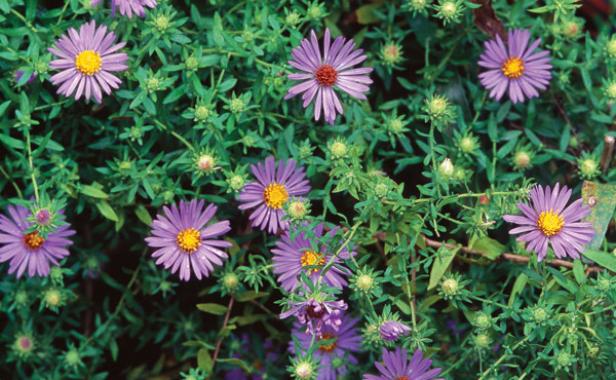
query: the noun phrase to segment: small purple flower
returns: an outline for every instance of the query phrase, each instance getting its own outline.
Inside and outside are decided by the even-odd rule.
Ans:
[[[382,355],[383,363],[374,362],[381,375],[375,375],[365,374],[362,380],[440,380],[435,377],[443,370],[439,368],[433,369],[429,369],[432,363],[430,359],[424,359],[421,350],[416,350],[411,360],[408,360],[408,352],[404,349],[398,348],[392,352],[382,349]]]
[[[353,97],[362,100],[366,99],[365,93],[369,91],[369,84],[373,83],[368,74],[374,69],[366,67],[352,68],[367,59],[362,49],[355,49],[355,44],[352,39],[347,40],[341,36],[337,37],[332,44],[329,29],[325,29],[322,55],[315,31],[311,31],[310,40],[303,39],[300,46],[294,48],[292,52],[293,60],[289,61],[290,65],[303,72],[290,74],[288,78],[292,80],[298,80],[302,82],[290,88],[284,99],[289,99],[302,93],[304,109],[314,100],[315,101],[314,114],[315,120],[319,120],[322,112],[327,123],[333,124],[336,118],[337,113],[342,114],[344,113],[341,103],[334,89],[342,90]]]
[[[127,64],[128,56],[124,53],[118,51],[125,46],[124,42],[113,45],[117,36],[112,32],[107,32],[107,27],[103,25],[98,27],[94,21],[81,25],[78,33],[74,28],[70,28],[67,33],[57,41],[55,47],[47,49],[58,58],[50,62],[50,68],[62,70],[50,78],[51,82],[58,87],[58,93],[68,97],[74,95],[76,100],[84,96],[87,101],[93,97],[99,104],[102,100],[102,92],[110,94],[112,89],[118,89],[121,80],[110,73],[124,71],[128,68]]]
[[[272,249],[273,272],[277,275],[278,281],[285,290],[291,292],[298,284],[298,277],[303,270],[315,283],[322,274],[321,270],[333,257],[333,253],[329,252],[326,245],[319,247],[309,239],[306,233],[291,234],[287,231],[283,236],[276,244],[276,248]],[[334,265],[330,267],[323,277],[326,284],[337,288],[341,288],[347,285],[346,277],[349,273],[346,268],[341,267],[341,258],[349,258],[351,254],[345,247],[337,257],[333,258]],[[319,241],[324,232],[324,225],[321,223],[316,226],[313,231],[315,241]],[[331,239],[335,236],[337,229],[333,229],[327,233],[327,237]]]
[[[281,161],[277,164],[271,155],[264,162],[251,166],[251,171],[257,180],[249,183],[243,188],[239,196],[240,210],[254,209],[249,217],[253,227],[258,227],[271,233],[275,234],[288,228],[288,222],[283,219],[285,212],[283,207],[290,197],[303,196],[311,190],[302,168],[297,168],[295,160]]]
[[[21,80],[24,74],[24,71],[22,70],[16,70],[15,73],[15,81],[18,82]],[[37,76],[37,74],[36,72],[32,72],[26,82],[26,84],[29,84],[33,82]]]
[[[285,319],[291,316],[295,316],[300,323],[306,326],[306,333],[320,335],[324,327],[328,326],[336,332],[342,323],[341,319],[343,312],[348,306],[343,300],[333,301],[319,301],[313,298],[311,298],[305,301],[293,303],[288,310],[280,314],[280,319]]]
[[[68,247],[73,243],[67,238],[75,234],[68,224],[64,224],[44,236],[37,231],[32,229],[32,225],[28,220],[32,213],[25,207],[21,206],[8,206],[8,217],[0,214],[0,263],[9,261],[9,274],[17,272],[16,277],[20,278],[26,270],[29,277],[39,276],[43,277],[48,275],[50,271],[50,264],[58,265],[60,260],[69,255]]]
[[[359,320],[346,315],[341,318],[341,325],[339,329],[335,330],[330,327],[325,327],[320,336],[315,342],[318,348],[313,352],[313,358],[319,365],[319,371],[317,376],[317,380],[335,380],[339,378],[343,378],[347,371],[347,365],[354,365],[358,364],[358,360],[353,354],[361,351],[361,339],[356,326]],[[299,347],[302,354],[307,353],[310,348],[313,336],[302,330],[301,325],[295,324],[292,335],[299,341]],[[289,344],[289,348],[292,353],[295,353],[295,346],[293,340]],[[338,360],[341,364],[333,363]]]
[[[179,206],[174,204],[170,207],[164,206],[163,214],[159,214],[153,222],[151,236],[145,239],[149,246],[156,249],[151,257],[157,258],[156,264],[161,265],[175,273],[179,270],[180,279],[186,281],[190,280],[191,274],[191,268],[198,280],[208,277],[214,270],[214,266],[221,266],[228,257],[223,248],[231,247],[231,243],[224,240],[214,239],[231,230],[229,220],[221,221],[213,224],[207,225],[217,211],[217,207],[211,204],[206,207],[203,200],[193,200],[189,202],[180,201]]]
[[[571,196],[572,191],[564,185],[561,190],[559,183],[553,189],[536,186],[529,192],[532,205],[519,203],[518,207],[524,214],[519,216],[506,215],[502,218],[508,222],[521,225],[509,231],[510,234],[522,234],[516,239],[526,243],[526,249],[538,253],[538,261],[542,261],[546,256],[549,242],[555,254],[559,258],[570,257],[575,259],[580,258],[580,254],[585,250],[584,246],[592,240],[594,233],[592,224],[588,222],[579,222],[591,212],[590,208],[582,203],[582,199],[578,199],[566,208],[565,207]]]
[[[112,15],[115,15],[116,8],[119,9],[120,14],[129,18],[133,18],[133,14],[142,17],[144,17],[146,13],[145,8],[149,8],[151,9],[155,8],[157,4],[157,0],[111,0]],[[91,0],[91,6],[94,7],[98,6],[103,0]]]
[[[530,44],[530,31],[522,29],[516,29],[508,32],[508,39],[506,46],[498,34],[494,40],[485,41],[485,50],[480,57],[478,65],[488,69],[479,75],[480,81],[490,92],[489,96],[499,101],[507,90],[512,103],[524,102],[525,98],[532,98],[540,96],[538,90],[546,90],[551,77],[550,51],[539,50],[535,52],[541,42],[540,38]]]
[[[401,337],[409,334],[411,330],[408,326],[400,322],[393,320],[389,320],[384,322],[380,325],[379,331],[382,338],[387,341],[394,341]]]

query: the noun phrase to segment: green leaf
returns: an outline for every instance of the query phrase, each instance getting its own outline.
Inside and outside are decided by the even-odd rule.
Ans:
[[[379,21],[379,18],[376,10],[382,6],[382,4],[367,4],[363,5],[356,10],[357,22],[360,24],[365,25],[375,23]]]
[[[508,306],[511,306],[515,300],[516,297],[522,292],[528,281],[528,277],[525,273],[521,273],[516,279],[512,287],[512,288],[508,302]]]
[[[113,362],[114,361],[116,361],[118,356],[119,348],[117,343],[115,339],[112,339],[110,342],[110,347],[109,347]]]
[[[100,213],[106,218],[114,222],[118,222],[120,220],[119,219],[116,213],[107,201],[100,201],[95,204],[96,205]]]
[[[457,246],[451,250],[442,245],[437,252],[437,256],[432,265],[428,286],[428,290],[434,289],[439,283],[441,279],[449,267],[459,250],[460,250],[461,246]]]
[[[213,367],[213,361],[210,355],[208,350],[203,348],[198,351],[197,356],[197,364],[199,368],[204,370],[208,375],[211,371]]]
[[[575,260],[573,264],[573,273],[576,280],[579,285],[583,284],[586,280],[586,278],[584,270],[584,266],[581,260]]]
[[[99,199],[108,199],[109,195],[102,190],[94,186],[90,185],[82,185],[80,188],[80,192],[85,195],[88,196]]]
[[[212,314],[217,315],[223,315],[227,311],[227,307],[223,305],[212,303],[202,303],[196,305],[199,310]]]
[[[591,213],[585,220],[591,222],[595,231],[595,235],[589,244],[589,248],[594,249],[599,249],[607,231],[610,222],[614,214],[616,207],[616,185],[601,184],[595,182],[585,181],[582,188],[582,195],[585,204],[591,206]]]
[[[149,213],[145,207],[145,206],[141,205],[141,204],[136,207],[135,212],[135,213],[139,220],[148,226],[152,224],[152,219]]]
[[[497,258],[503,253],[505,252],[506,248],[503,244],[487,236],[477,238],[473,237],[469,243],[469,248],[479,252],[485,257],[491,260],[495,260]]]
[[[587,258],[593,261],[597,264],[615,273],[616,273],[616,257],[613,255],[606,252],[590,249],[588,249],[582,254]]]
[[[237,296],[236,299],[239,302],[246,302],[259,298],[263,297],[268,295],[270,293],[263,292],[247,291]]]

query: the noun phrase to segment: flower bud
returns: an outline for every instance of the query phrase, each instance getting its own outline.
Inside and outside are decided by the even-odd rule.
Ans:
[[[296,378],[303,380],[307,380],[312,378],[314,376],[315,370],[314,364],[311,362],[306,360],[303,360],[296,362],[293,368],[293,372]]]
[[[347,145],[344,141],[340,140],[337,139],[330,143],[328,148],[333,159],[341,159],[346,157],[349,149]]]
[[[590,154],[584,154],[577,161],[578,166],[578,170],[581,177],[585,179],[592,179],[596,177],[600,174],[600,169],[598,160],[594,156]]]
[[[480,329],[485,330],[491,327],[492,323],[492,320],[490,316],[482,312],[479,312],[475,317],[474,324]]]
[[[605,84],[604,89],[604,93],[606,97],[607,97],[609,101],[616,101],[616,80],[610,80]]]
[[[454,278],[446,278],[441,284],[441,289],[443,293],[447,296],[454,296],[458,294],[459,292],[459,282]]]
[[[400,322],[393,320],[389,320],[382,323],[379,328],[379,331],[382,339],[386,341],[394,341],[401,337],[409,334],[411,330],[408,326]]]
[[[154,24],[157,29],[161,32],[165,32],[169,27],[171,22],[170,18],[167,15],[161,14],[154,19]]]
[[[383,46],[381,53],[381,57],[385,65],[389,66],[393,66],[399,63],[403,60],[402,51],[402,47],[398,44],[394,42],[390,42]]]
[[[23,333],[16,335],[13,345],[13,350],[17,355],[18,357],[22,358],[26,358],[31,354],[35,347],[35,343],[33,338],[30,334],[26,333]]]
[[[232,292],[237,289],[240,283],[239,278],[236,274],[232,272],[228,272],[223,276],[222,281],[223,286],[227,291]]]
[[[294,26],[296,25],[300,22],[301,18],[300,14],[294,11],[293,11],[289,13],[288,13],[285,18],[285,24],[289,26]]]
[[[72,348],[68,351],[67,351],[64,357],[64,361],[68,367],[76,367],[82,364],[81,357],[80,353],[76,350],[76,349]]]
[[[246,105],[243,99],[238,97],[234,97],[231,101],[229,107],[230,111],[235,114],[239,114],[245,111]]]
[[[478,143],[476,138],[471,134],[470,135],[466,135],[461,138],[460,139],[458,143],[459,148],[463,153],[467,154],[471,154],[475,153],[475,152],[478,147]]]
[[[492,338],[488,334],[484,333],[480,333],[473,336],[473,342],[475,345],[477,349],[482,350],[489,349],[492,342]]]
[[[441,163],[438,168],[439,173],[443,178],[448,179],[452,177],[454,173],[455,168],[452,162],[449,158],[445,158]]]
[[[513,160],[513,165],[515,169],[520,170],[524,170],[530,168],[532,165],[532,153],[526,150],[519,150],[514,153]]]
[[[203,153],[196,158],[196,166],[199,171],[205,174],[212,173],[216,168],[216,158],[212,155],[205,153]]]
[[[286,212],[288,216],[293,220],[302,220],[308,215],[309,211],[309,204],[306,200],[298,199],[294,199],[288,203]]]
[[[607,43],[605,47],[606,52],[609,57],[612,58],[616,58],[616,35],[613,35]]]
[[[422,13],[426,12],[428,4],[428,0],[408,0],[407,3],[408,8],[414,13]]]
[[[563,367],[564,368],[568,367],[573,363],[573,359],[571,355],[564,351],[560,351],[562,352],[559,352],[556,358],[556,361],[559,367]]]

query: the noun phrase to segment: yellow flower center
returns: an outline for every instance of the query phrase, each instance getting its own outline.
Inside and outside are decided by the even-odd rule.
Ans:
[[[509,78],[514,79],[521,77],[525,70],[524,63],[521,58],[517,57],[513,57],[506,60],[501,69],[504,75]]]
[[[78,70],[84,75],[91,76],[99,72],[102,66],[102,59],[99,53],[92,50],[84,50],[76,56],[75,61],[75,65]]]
[[[563,227],[565,223],[564,218],[556,213],[552,210],[541,212],[537,221],[537,226],[542,232],[545,236],[549,237],[557,234]]]
[[[319,350],[325,352],[331,352],[335,349],[337,345],[336,341],[336,337],[334,334],[328,333],[324,333],[321,338],[320,341],[327,341],[332,340],[332,342],[328,344],[322,344],[324,343],[319,344]]]
[[[44,244],[45,240],[43,237],[41,237],[37,231],[35,231],[24,235],[23,239],[25,244],[27,248],[31,250],[35,250],[39,248]]]
[[[274,182],[273,182],[266,186],[263,194],[265,202],[268,207],[272,209],[281,209],[288,199],[289,198],[288,193],[284,185]]]
[[[181,231],[177,234],[176,240],[177,244],[181,249],[190,254],[195,252],[199,247],[201,243],[201,236],[199,231],[193,228],[188,228]]]
[[[300,260],[302,267],[314,267],[310,269],[314,272],[318,272],[319,268],[318,267],[325,265],[325,260],[324,255],[314,251],[306,250],[303,254]]]

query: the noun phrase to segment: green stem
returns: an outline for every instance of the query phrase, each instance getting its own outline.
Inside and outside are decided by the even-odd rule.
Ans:
[[[33,160],[33,156],[31,146],[31,140],[30,131],[28,125],[24,129],[28,159],[28,163],[30,172],[30,175],[33,187],[35,198],[38,203],[39,200],[39,194],[38,187],[34,170]]]

